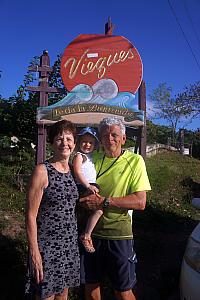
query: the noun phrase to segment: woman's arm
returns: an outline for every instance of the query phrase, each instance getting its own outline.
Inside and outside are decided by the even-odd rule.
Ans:
[[[43,194],[43,190],[48,184],[48,180],[46,168],[41,164],[36,166],[32,174],[30,181],[27,194],[26,213],[26,226],[27,236],[29,248],[30,253],[37,283],[41,282],[43,279],[43,274],[42,261],[41,256],[39,250],[37,238],[37,227],[36,220],[39,208]]]

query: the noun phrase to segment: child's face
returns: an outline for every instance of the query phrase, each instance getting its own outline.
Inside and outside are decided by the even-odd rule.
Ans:
[[[88,134],[84,134],[86,135],[81,136],[80,141],[80,149],[83,153],[87,154],[92,152],[95,148],[95,144],[96,140],[95,139],[92,135]]]

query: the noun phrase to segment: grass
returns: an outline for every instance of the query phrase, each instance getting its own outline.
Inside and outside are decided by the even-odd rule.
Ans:
[[[181,155],[178,153],[165,152],[147,159],[146,163],[149,176],[152,187],[152,191],[148,194],[148,203],[153,207],[161,209],[162,211],[166,211],[185,217],[190,217],[195,215],[196,210],[192,208],[190,204],[193,197],[200,194],[200,161],[191,157]]]
[[[147,199],[147,207],[144,212],[134,211],[134,220],[135,244],[138,260],[137,272],[138,274],[138,283],[140,294],[139,300],[161,300],[168,299],[178,288],[181,264],[187,240],[189,235],[198,222],[196,221],[198,214],[197,210],[191,206],[191,199],[195,196],[200,196],[200,161],[189,157],[183,156],[177,153],[166,152],[146,159],[147,168],[152,188],[152,192],[148,192]]]
[[[177,289],[181,263],[187,239],[192,230],[197,223],[197,211],[192,207],[190,203],[193,196],[200,196],[200,161],[193,158],[181,155],[177,153],[165,152],[167,153],[161,153],[146,159],[147,169],[152,187],[152,191],[148,192],[147,201],[147,208],[143,211],[135,211],[133,219],[135,240],[135,246],[138,258],[137,271],[139,296],[139,300],[166,300]],[[0,167],[0,173],[5,175],[0,177],[0,263],[2,267],[3,281],[1,292],[1,299],[6,300],[10,299],[15,300],[23,300],[23,290],[27,248],[24,231],[24,218],[25,192],[18,180],[14,166],[6,166],[3,163]],[[75,293],[70,293],[70,300],[83,299],[81,295]],[[109,288],[104,287],[105,293],[107,294],[105,300],[114,299],[110,292]],[[28,180],[23,177],[23,184]]]

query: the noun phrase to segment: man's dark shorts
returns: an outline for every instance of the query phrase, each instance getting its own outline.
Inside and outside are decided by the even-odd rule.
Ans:
[[[133,248],[133,240],[112,240],[98,239],[93,237],[93,243],[96,251],[93,253],[88,253],[83,249],[81,256],[81,283],[100,283],[105,277],[109,277],[110,280],[114,289],[121,292],[130,290],[135,286],[136,282],[135,265],[137,261],[136,258],[136,254]]]

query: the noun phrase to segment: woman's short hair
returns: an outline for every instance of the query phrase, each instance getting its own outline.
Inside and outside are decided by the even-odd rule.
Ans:
[[[124,135],[126,132],[126,128],[123,122],[120,118],[113,116],[114,117],[109,117],[105,118],[100,122],[99,127],[99,131],[100,133],[104,126],[105,127],[115,125],[119,126],[122,134]]]
[[[54,139],[57,135],[61,134],[66,131],[70,132],[73,136],[76,143],[76,128],[74,124],[70,121],[66,120],[62,120],[60,121],[59,121],[50,126],[48,130],[48,139],[50,144],[53,144]]]

